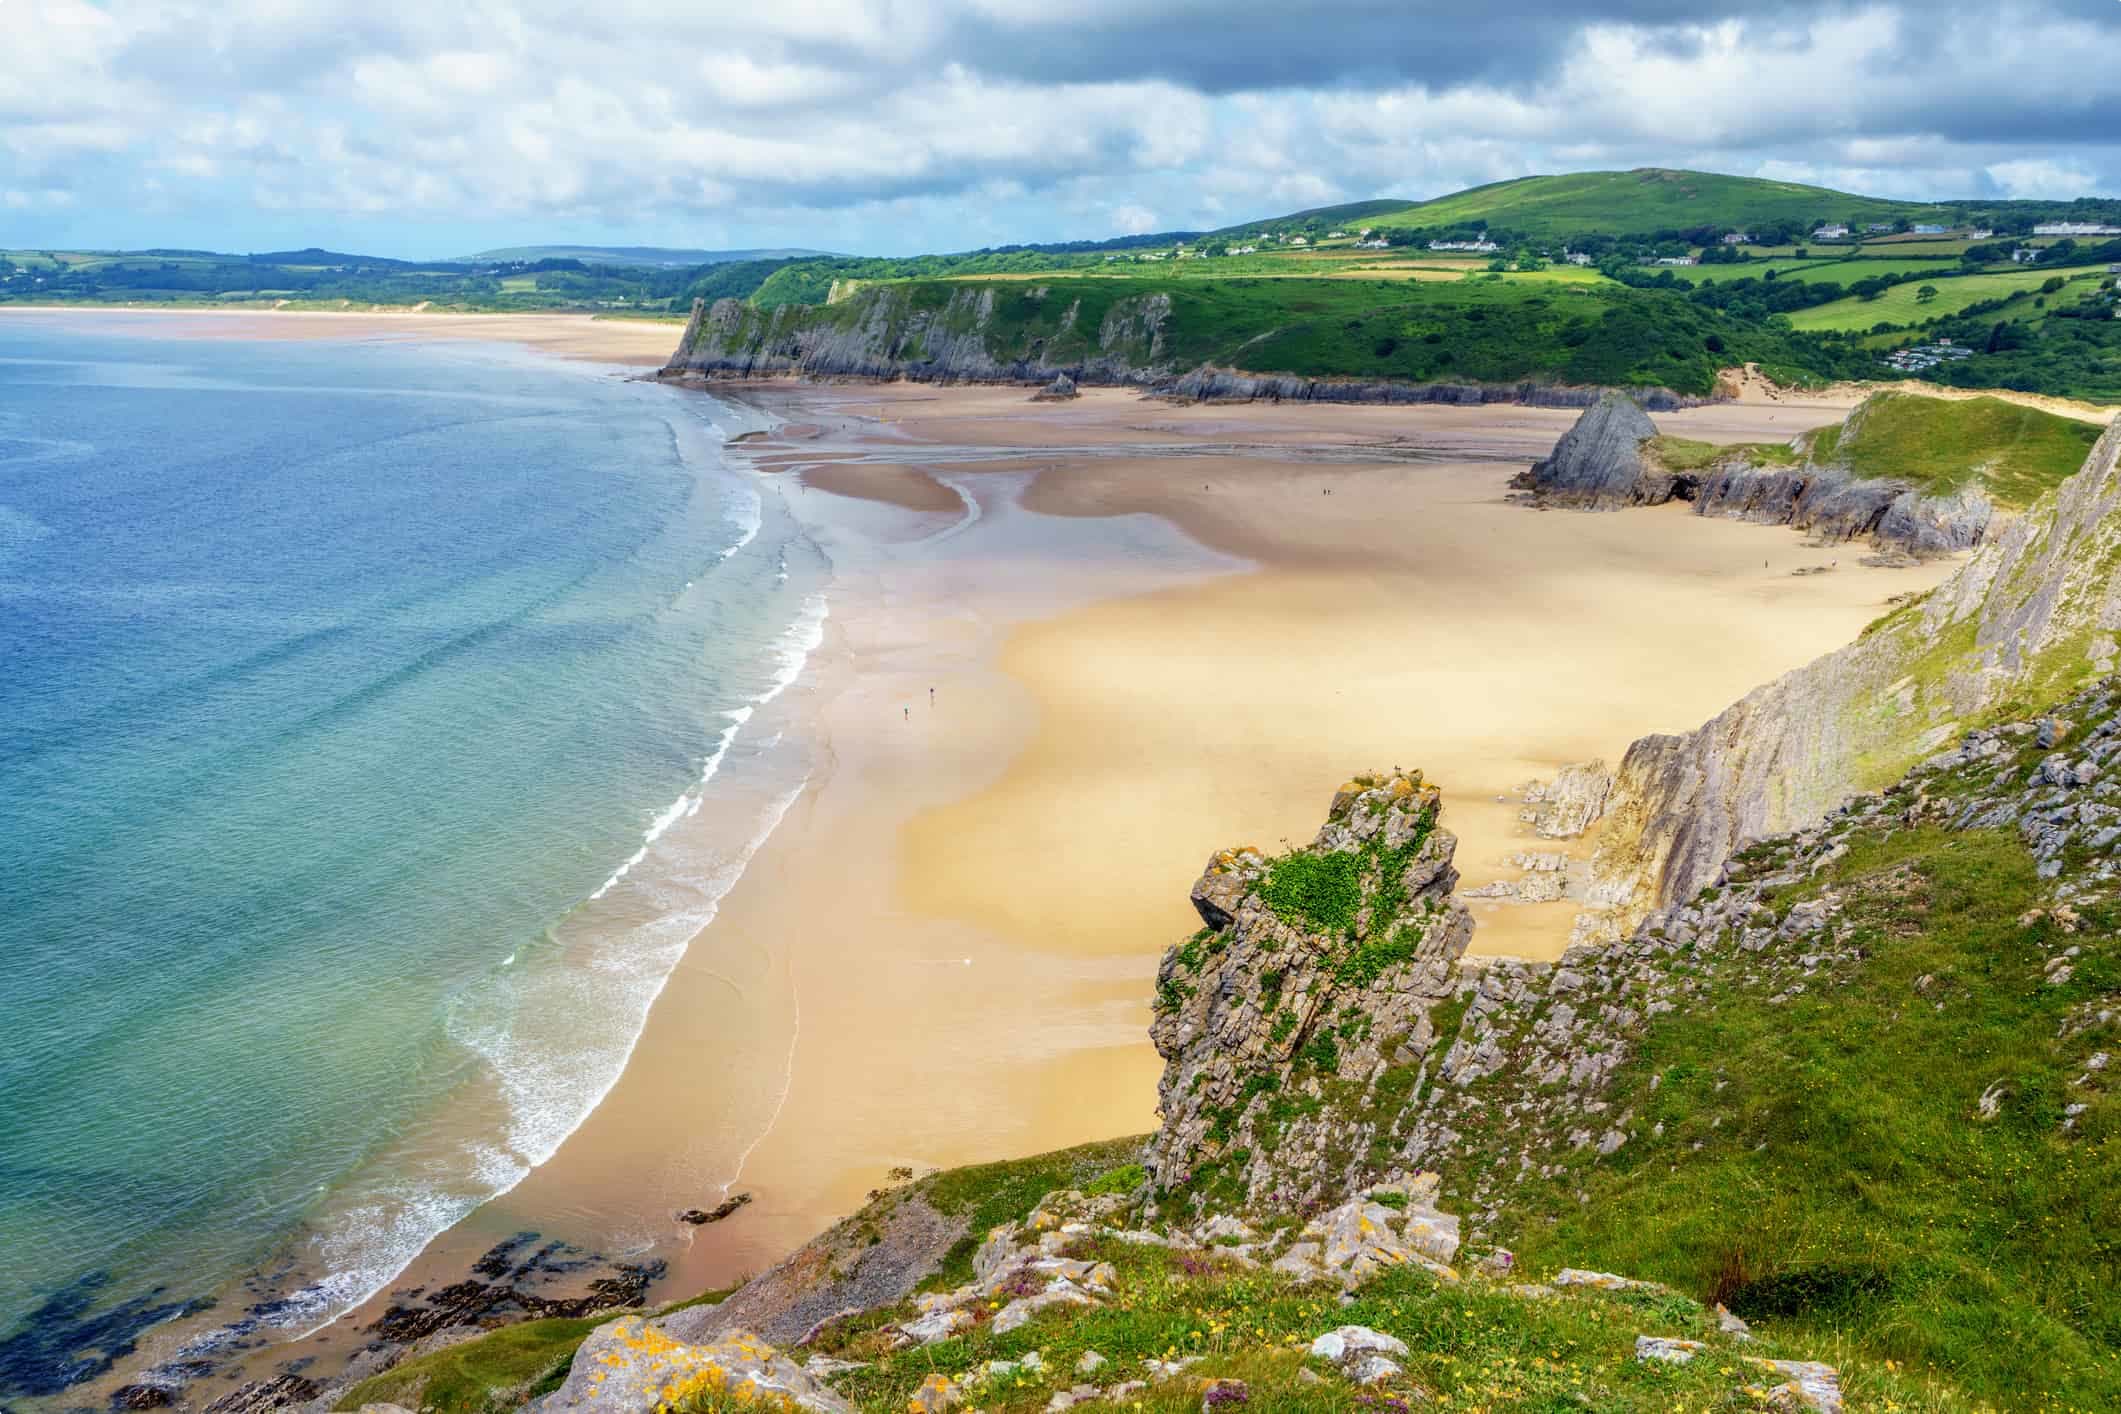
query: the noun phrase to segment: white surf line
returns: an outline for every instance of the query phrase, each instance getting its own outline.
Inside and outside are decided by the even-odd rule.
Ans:
[[[760,1132],[739,1157],[731,1177],[720,1187],[725,1201],[738,1182],[751,1156],[776,1127],[792,1091],[793,1069],[800,1039],[801,1018],[799,989],[792,959],[788,970],[793,1010],[793,1023],[784,1071],[783,1087],[773,1112]]]

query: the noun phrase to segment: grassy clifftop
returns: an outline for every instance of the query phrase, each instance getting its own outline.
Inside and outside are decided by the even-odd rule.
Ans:
[[[1818,353],[1783,331],[1730,317],[1667,291],[1639,291],[1616,285],[1474,279],[1433,282],[1344,279],[1059,277],[1013,280],[921,280],[866,286],[836,304],[722,307],[677,358],[696,367],[780,367],[816,372],[912,372],[924,376],[993,377],[1000,370],[1060,370],[1149,381],[1207,366],[1316,379],[1659,386],[1702,396],[1713,392],[1718,370],[1744,358],[1783,368],[1817,361]]]

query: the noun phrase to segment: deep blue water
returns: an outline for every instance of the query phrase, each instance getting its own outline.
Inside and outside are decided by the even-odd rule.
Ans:
[[[492,349],[112,337],[0,324],[0,1049],[0,1342],[32,1311],[187,1300],[280,1253],[302,1232],[303,1321],[366,1293],[434,1231],[541,1159],[603,1092],[695,918],[653,929],[581,927],[582,910],[660,821],[716,798],[711,769],[752,704],[792,672],[814,620],[818,560],[777,511],[720,461],[710,400]],[[0,1396],[50,1380],[55,1351],[0,1344]],[[559,999],[578,1023],[563,1037],[516,1026]]]

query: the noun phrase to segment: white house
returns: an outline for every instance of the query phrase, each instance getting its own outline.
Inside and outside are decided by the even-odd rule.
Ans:
[[[1947,228],[1943,225],[1931,224],[1920,224],[1912,226],[1912,233],[1919,235],[1941,235],[1945,233]]]
[[[1661,266],[1696,266],[1699,262],[1695,256],[1659,257],[1655,263]]]
[[[1821,240],[1835,240],[1847,238],[1850,234],[1850,227],[1840,224],[1829,224],[1820,226],[1812,232],[1812,239]]]
[[[1592,258],[1588,253],[1570,252],[1564,252],[1564,258],[1568,264],[1579,266],[1590,266],[1593,262]]]
[[[2014,262],[2024,264],[2037,262],[2040,253],[2037,249],[2029,247],[2018,247],[2011,252],[2011,258]]]
[[[1493,253],[1501,249],[1496,243],[1483,239],[1469,241],[1431,241],[1427,248],[1437,251],[1455,251],[1477,253]]]
[[[1979,241],[1992,238],[1996,232],[1988,228],[1967,231],[1966,238],[1973,241]]]
[[[1731,246],[1747,244],[1753,239],[1749,234],[1740,232],[1724,234],[1721,239],[1722,244]]]
[[[2121,235],[2121,226],[2083,222],[2055,222],[2035,225],[2033,233],[2039,236],[2108,236]]]

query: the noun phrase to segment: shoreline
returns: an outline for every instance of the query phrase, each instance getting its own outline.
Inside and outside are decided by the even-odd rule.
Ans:
[[[1172,407],[1113,392],[1033,410],[1021,389],[898,386],[710,389],[729,401],[746,391],[788,420],[738,448],[833,558],[827,637],[773,725],[788,732],[813,710],[818,764],[668,979],[617,1082],[546,1163],[435,1241],[381,1293],[309,1341],[268,1347],[245,1364],[257,1376],[296,1354],[344,1357],[395,1291],[455,1281],[494,1240],[527,1226],[623,1255],[669,1258],[651,1300],[689,1296],[770,1264],[856,1204],[890,1167],[943,1167],[1149,1128],[1159,1063],[1145,1042],[1149,980],[1162,949],[1191,929],[1184,887],[1211,849],[1315,822],[1322,795],[1393,740],[1418,753],[1422,731],[1386,711],[1307,703],[1300,689],[1264,693],[1239,731],[1218,736],[1187,696],[1202,681],[1270,682],[1274,664],[1247,636],[1345,612],[1351,643],[1311,654],[1282,686],[1374,684],[1379,709],[1421,692],[1421,672],[1366,670],[1406,616],[1451,613],[1421,600],[1479,560],[1420,566],[1380,514],[1436,518],[1451,534],[1552,524],[1535,549],[1579,553],[1633,593],[1628,556],[1692,533],[1768,555],[1765,589],[1813,609],[1829,576],[1791,577],[1788,567],[1822,558],[1785,531],[1653,512],[1575,518],[1500,505],[1500,481],[1548,448],[1575,410],[1231,404]],[[1446,781],[1471,885],[1519,833],[1507,795],[1516,781],[1560,767],[1610,734],[1577,733],[1569,751],[1489,750]],[[1476,908],[1490,952],[1564,929],[1575,906],[1494,904]],[[1725,406],[1684,424],[1693,435],[1754,436],[1789,407],[1738,415]],[[758,1198],[729,1224],[686,1230],[671,1215],[745,1190]],[[1529,713],[1570,716],[1584,688],[1566,682],[1492,728],[1506,739]],[[1171,661],[1186,632],[1216,635],[1203,662]],[[1746,651],[1795,666],[1802,644],[1751,642]],[[1710,713],[1772,672],[1718,699],[1726,678],[1697,687]],[[1703,560],[1673,566],[1682,586],[1719,568]],[[1837,623],[1860,626],[1858,594],[1836,602]],[[1499,596],[1536,617],[1539,588]],[[1672,704],[1640,730],[1692,723]],[[1887,572],[1896,592],[1924,586],[1913,572]],[[937,688],[939,715],[920,712],[923,686]]]
[[[662,367],[683,328],[683,322],[551,312],[489,313],[400,310],[283,310],[0,304],[0,329],[7,320],[38,321],[83,320],[135,326],[116,330],[174,339],[203,338],[404,342],[468,342],[512,344],[535,353],[571,361],[610,364],[637,370]]]

